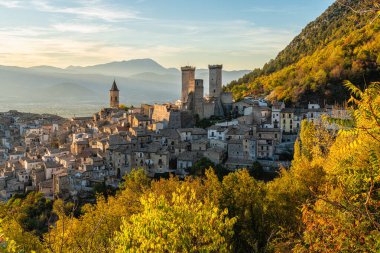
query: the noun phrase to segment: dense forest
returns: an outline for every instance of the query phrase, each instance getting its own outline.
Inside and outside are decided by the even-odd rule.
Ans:
[[[275,180],[266,183],[252,178],[247,170],[238,170],[219,179],[216,172],[211,168],[202,175],[181,180],[175,177],[157,180],[150,180],[142,170],[136,170],[125,177],[125,181],[116,195],[103,194],[98,195],[96,204],[88,204],[80,208],[75,204],[58,200],[52,201],[45,199],[41,193],[31,193],[25,196],[15,196],[9,201],[0,205],[0,252],[214,252],[380,252],[380,83],[372,83],[364,91],[347,82],[346,86],[351,90],[352,121],[345,121],[328,118],[318,125],[303,120],[301,134],[295,144],[294,160],[289,170],[283,169]],[[340,124],[340,130],[329,130],[325,125]]]
[[[242,78],[227,85],[226,90],[232,92],[236,101],[248,95],[261,96],[267,96],[268,99],[285,101],[289,103],[297,103],[304,104],[310,101],[324,103],[341,102],[348,98],[349,94],[343,85],[343,80],[350,80],[363,87],[369,82],[379,80],[380,76],[380,18],[376,18],[380,9],[379,2],[375,0],[341,0],[336,2],[314,21],[307,25],[299,35],[273,60],[264,65],[263,69],[256,69]]]

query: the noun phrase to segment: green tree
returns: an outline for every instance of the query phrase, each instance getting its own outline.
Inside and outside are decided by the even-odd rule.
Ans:
[[[265,174],[263,167],[260,162],[256,161],[253,163],[251,175],[256,179],[263,179],[264,177],[264,172]]]
[[[119,230],[122,222],[122,218],[128,217],[141,211],[142,206],[139,200],[143,193],[149,189],[151,181],[146,175],[143,170],[134,170],[125,177],[125,182],[121,185],[122,189],[114,196],[110,196],[106,199],[101,194],[97,198],[97,202],[95,205],[87,204],[81,210],[82,214],[79,218],[75,218],[73,214],[75,210],[75,206],[65,204],[60,200],[56,200],[54,204],[54,212],[59,218],[55,225],[51,227],[49,233],[44,235],[45,248],[52,252],[109,252],[112,247],[112,241],[110,240],[113,236],[115,232]]]
[[[190,174],[193,175],[201,176],[205,174],[206,169],[213,168],[215,167],[215,164],[207,158],[204,157],[199,160],[192,166],[190,170]]]
[[[173,193],[172,199],[168,200],[162,196],[156,196],[152,193],[142,197],[141,202],[143,206],[143,212],[134,215],[129,219],[124,219],[121,230],[115,237],[116,252],[231,252],[229,241],[233,233],[232,229],[235,222],[234,218],[226,218],[227,210],[221,210],[217,207],[211,204],[206,204],[197,199],[195,191],[188,187],[182,186]]]
[[[303,210],[303,221],[305,228],[302,239],[295,245],[294,252],[380,252],[380,215],[379,204],[380,198],[378,193],[380,181],[380,83],[372,83],[364,92],[347,82],[347,87],[352,91],[353,95],[350,101],[354,103],[354,126],[350,128],[344,125],[323,162],[323,166],[326,173],[326,181],[323,187],[326,191],[320,191],[315,197],[317,201],[313,203],[305,203]]]
[[[229,210],[230,217],[237,217],[237,222],[234,228],[235,233],[233,242],[235,252],[254,252],[260,250],[265,243],[266,234],[264,218],[264,212],[263,199],[265,195],[264,184],[257,181],[248,174],[250,173],[246,170],[239,170],[224,177],[222,184],[222,188],[221,207]]]

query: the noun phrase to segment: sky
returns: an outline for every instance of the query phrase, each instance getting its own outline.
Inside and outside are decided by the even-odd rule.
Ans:
[[[227,70],[253,69],[259,67],[277,55],[306,25],[317,17],[335,1],[331,0],[113,0],[0,0],[0,65],[28,67],[42,65],[65,67],[72,65],[85,66],[116,61],[147,58],[153,59],[165,67],[179,67],[185,65],[192,65],[203,69],[209,64],[223,64]]]

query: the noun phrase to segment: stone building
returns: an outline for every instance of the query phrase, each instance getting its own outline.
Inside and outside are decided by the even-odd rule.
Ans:
[[[280,143],[282,138],[280,129],[272,128],[257,128],[257,137],[256,141],[257,145],[257,158],[260,159],[269,159],[273,160],[274,158],[275,151],[275,147]]]
[[[153,108],[152,118],[153,122],[162,122],[164,126],[164,128],[180,128],[181,126],[181,114],[178,108],[175,106],[171,104],[165,104],[159,105],[161,104],[155,104]]]

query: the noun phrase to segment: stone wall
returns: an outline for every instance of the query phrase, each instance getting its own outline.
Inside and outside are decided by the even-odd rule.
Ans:
[[[158,122],[162,121],[165,122],[169,122],[170,116],[170,110],[167,105],[163,104],[164,105],[159,104],[155,104],[153,108],[153,112],[152,117],[153,122]]]
[[[214,115],[215,115],[215,104],[213,100],[210,100],[205,102],[203,107],[204,111],[204,115],[203,113],[204,118],[209,118]]]

